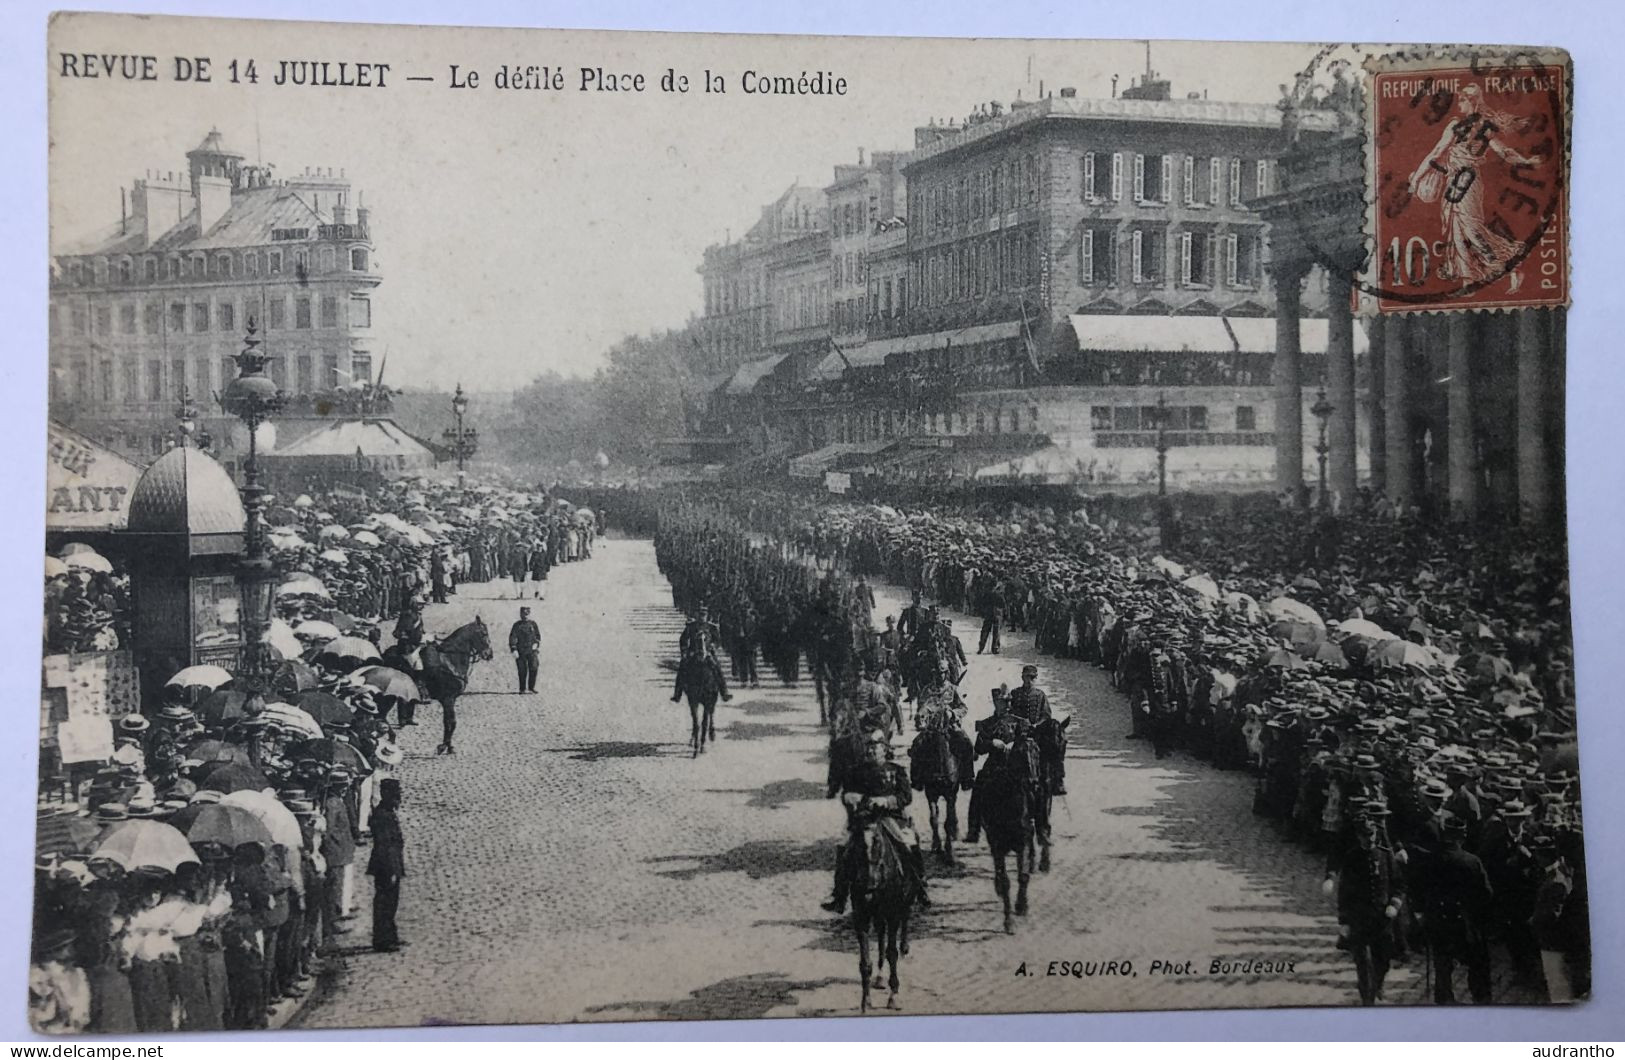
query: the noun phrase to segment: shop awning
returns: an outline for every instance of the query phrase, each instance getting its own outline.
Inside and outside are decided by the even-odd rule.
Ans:
[[[725,392],[729,394],[745,394],[752,393],[761,381],[769,375],[787,358],[789,354],[780,354],[745,363],[738,368],[726,385]]]
[[[127,525],[129,500],[144,469],[110,449],[55,421],[48,423],[47,506],[46,531],[98,531],[122,529]]]
[[[852,458],[860,458],[869,456],[897,444],[895,439],[882,439],[863,442],[834,443],[809,453],[793,458],[789,463],[789,474],[794,477],[818,477],[826,470],[833,469]]]
[[[1271,354],[1275,351],[1276,318],[1201,316],[1150,316],[1095,314],[1075,314],[1069,317],[1081,351],[1143,353]],[[1300,320],[1300,348],[1306,354],[1325,354],[1328,343],[1329,320],[1312,318]],[[1357,324],[1353,330],[1355,354],[1367,353],[1370,347],[1363,328]]]

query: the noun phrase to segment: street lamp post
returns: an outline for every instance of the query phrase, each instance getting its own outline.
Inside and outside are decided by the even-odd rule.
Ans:
[[[1323,386],[1318,392],[1317,399],[1310,411],[1318,421],[1318,439],[1315,449],[1318,458],[1319,480],[1319,506],[1322,511],[1329,509],[1328,476],[1327,472],[1329,447],[1328,440],[1328,430],[1329,418],[1337,409],[1328,402],[1325,390]]]
[[[1168,418],[1165,395],[1159,394],[1155,414],[1156,436],[1155,447],[1158,465],[1158,497],[1166,497],[1166,475],[1168,444],[1166,429]]]
[[[464,421],[469,402],[458,382],[451,404],[455,419],[455,427],[447,429],[443,434],[443,438],[451,444],[457,460],[459,490],[466,488],[466,460],[473,455],[477,447],[477,431],[472,428],[465,428]]]
[[[250,316],[242,350],[233,356],[240,374],[227,386],[222,400],[226,410],[243,421],[248,430],[249,448],[243,467],[243,484],[241,491],[246,516],[245,555],[240,574],[243,590],[245,644],[239,678],[250,686],[264,685],[272,669],[269,647],[265,640],[269,626],[273,592],[272,568],[263,531],[263,514],[266,492],[260,480],[257,445],[258,428],[283,408],[285,397],[264,371],[270,357],[261,350],[255,320]]]

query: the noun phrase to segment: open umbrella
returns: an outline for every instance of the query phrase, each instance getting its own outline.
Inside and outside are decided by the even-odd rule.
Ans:
[[[1272,652],[1266,661],[1266,666],[1293,669],[1302,669],[1308,664],[1297,654],[1284,648],[1278,648]]]
[[[1239,592],[1230,592],[1223,595],[1222,602],[1225,609],[1249,619],[1255,619],[1262,615],[1262,609],[1255,598],[1245,593]]]
[[[305,739],[316,739],[322,736],[322,727],[309,712],[301,708],[285,703],[268,705],[260,717],[268,725],[289,731]]]
[[[371,772],[371,767],[357,749],[350,745],[330,738],[323,738],[304,741],[290,748],[289,755],[295,761],[313,761],[330,767],[340,766],[351,770],[361,776]]]
[[[219,791],[227,794],[239,791],[262,790],[272,786],[263,773],[252,767],[234,763],[225,763],[210,769],[199,786],[201,790]]]
[[[1186,577],[1180,584],[1186,589],[1208,600],[1216,602],[1220,599],[1219,587],[1211,576],[1203,574]]]
[[[307,713],[323,728],[334,725],[343,726],[349,725],[354,715],[354,709],[330,693],[318,691],[307,691],[298,696],[296,705]]]
[[[1375,623],[1365,619],[1352,619],[1334,623],[1337,629],[1343,636],[1359,636],[1381,641],[1398,639],[1396,635],[1382,628]]]
[[[402,700],[413,701],[421,698],[421,692],[415,680],[409,675],[391,667],[382,665],[372,665],[355,672],[368,685],[377,690],[379,695],[395,697]]]
[[[47,554],[44,563],[44,575],[46,579],[66,575],[70,569],[61,559]]]
[[[214,804],[201,804],[201,810],[191,817],[185,832],[190,844],[211,843],[233,849],[245,843],[258,843],[268,849],[273,841],[270,831],[256,815],[244,806],[230,804],[223,802]]]
[[[184,750],[184,757],[196,760],[207,766],[217,764],[236,764],[252,767],[253,763],[246,748],[240,745],[216,739],[205,739]]]
[[[353,533],[351,539],[352,543],[358,545],[370,548],[375,548],[381,546],[382,542],[376,533],[371,530],[363,529]]]
[[[297,817],[270,791],[259,790],[251,791],[245,790],[224,795],[220,804],[244,808],[257,817],[270,834],[272,843],[286,847],[292,852],[303,848],[303,837]]]
[[[327,549],[322,551],[318,554],[318,558],[326,562],[341,566],[348,566],[348,556],[343,551],[336,549]]]
[[[233,680],[233,675],[222,667],[211,664],[203,664],[184,668],[172,676],[166,683],[166,687],[189,688],[199,687],[213,690]]]
[[[304,646],[298,639],[290,625],[281,618],[273,618],[267,631],[264,639],[286,659],[294,659],[302,653]]]
[[[219,690],[209,694],[199,701],[195,709],[196,716],[207,726],[219,728],[246,716],[245,704],[248,698],[246,693],[234,690]]]
[[[1318,643],[1311,654],[1307,656],[1310,660],[1322,663],[1334,668],[1346,670],[1350,667],[1349,660],[1341,647],[1330,642],[1324,641]]]
[[[1181,565],[1162,556],[1158,555],[1153,557],[1150,562],[1150,566],[1163,574],[1168,578],[1176,581],[1184,579],[1187,575],[1186,569]]]
[[[336,640],[341,636],[340,630],[332,623],[319,620],[306,620],[293,628],[294,635],[302,641],[310,644],[323,645]]]
[[[1429,669],[1437,664],[1434,655],[1421,645],[1397,639],[1382,643],[1369,655],[1373,665],[1397,668],[1412,668]]]
[[[277,598],[305,596],[324,600],[331,599],[331,594],[322,581],[310,573],[296,573],[284,581],[276,591]]]
[[[331,613],[330,619],[333,625],[340,630],[341,635],[348,634],[362,625],[361,621],[348,613],[340,611],[335,611]]]
[[[284,695],[294,696],[303,691],[316,688],[319,682],[316,672],[310,665],[297,658],[288,658],[276,666],[271,679],[272,687]]]
[[[90,860],[108,860],[120,865],[125,871],[150,870],[173,872],[181,865],[200,861],[183,833],[168,823],[150,820],[126,820],[115,824],[105,833],[90,855]]]
[[[294,507],[300,509],[308,509],[314,507],[314,501],[308,494],[302,494],[297,497],[293,503]]]
[[[1313,608],[1303,602],[1290,597],[1278,596],[1264,604],[1264,613],[1274,619],[1285,619],[1318,627],[1324,631],[1325,622]]]
[[[112,563],[105,557],[94,551],[72,553],[62,557],[63,561],[69,568],[111,574],[113,570]]]
[[[353,660],[358,663],[379,659],[380,655],[376,647],[367,639],[354,636],[340,636],[322,647],[317,658],[328,657],[341,660]]]
[[[349,532],[343,525],[331,524],[322,527],[318,532],[318,537],[324,541],[342,540],[348,538]]]

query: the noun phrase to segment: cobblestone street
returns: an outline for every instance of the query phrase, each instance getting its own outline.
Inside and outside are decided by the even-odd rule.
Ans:
[[[821,912],[843,812],[823,797],[824,749],[812,687],[741,689],[717,711],[718,744],[697,760],[688,756],[688,711],[668,701],[680,622],[648,541],[608,540],[589,562],[557,567],[535,609],[544,637],[539,695],[519,696],[505,639],[520,602],[496,597],[496,585],[471,585],[426,615],[431,633],[443,633],[479,614],[490,625],[497,661],[479,665],[459,708],[458,755],[435,758],[440,712],[431,704],[405,736],[407,868],[400,922],[411,948],[388,956],[366,950],[367,881],[356,929],[324,993],[295,1022],[307,1027],[856,1014],[857,958],[847,921]],[[900,998],[904,1013],[1357,1004],[1352,961],[1335,949],[1336,927],[1317,858],[1283,841],[1250,812],[1252,779],[1180,758],[1156,763],[1147,747],[1126,740],[1127,708],[1100,671],[1032,654],[1030,637],[1013,634],[1002,655],[974,657],[964,685],[975,718],[988,713],[988,691],[1033,660],[1057,714],[1072,714],[1069,795],[1055,804],[1055,870],[1033,878],[1031,914],[1004,936],[985,847],[954,871],[934,865],[933,908],[916,917]],[[1133,961],[1130,977],[1046,976],[1051,961]],[[1421,956],[1389,978],[1389,1001],[1421,1000]],[[1291,962],[1281,975],[1208,974],[1213,960]],[[879,613],[896,613],[903,595],[878,586]],[[1186,974],[1152,975],[1155,959],[1192,966]],[[975,626],[958,615],[957,632],[973,652]],[[928,814],[918,802],[913,816],[929,841]]]

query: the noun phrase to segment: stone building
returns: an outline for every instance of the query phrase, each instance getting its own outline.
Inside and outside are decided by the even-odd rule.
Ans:
[[[121,199],[120,218],[87,238],[53,247],[49,319],[50,397],[53,414],[88,436],[128,454],[149,457],[169,448],[177,399],[186,388],[209,415],[222,416],[213,398],[236,372],[230,356],[240,348],[248,319],[255,319],[278,386],[296,395],[371,382],[380,341],[372,305],[374,290],[382,280],[367,209],[342,172],[328,169],[280,179],[269,165],[250,164],[213,129],[186,157],[186,170],[139,178]]]

